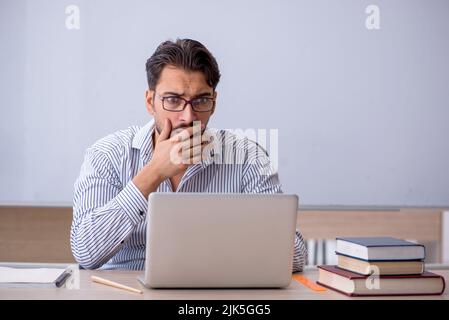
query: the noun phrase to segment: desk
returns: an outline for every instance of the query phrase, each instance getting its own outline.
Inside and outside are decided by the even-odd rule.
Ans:
[[[148,289],[142,286],[137,279],[143,271],[133,271],[111,270],[104,271],[94,270],[79,270],[79,289],[56,288],[52,289],[42,288],[12,289],[0,288],[0,299],[123,299],[134,299],[177,300],[181,299],[192,300],[262,300],[299,300],[322,299],[326,300],[333,299],[449,299],[449,291],[447,288],[442,296],[430,296],[376,297],[351,298],[330,290],[320,293],[312,291],[303,285],[293,280],[287,288],[283,289],[189,289]],[[138,294],[91,282],[90,275],[96,275],[130,286],[142,289],[143,294]],[[302,274],[312,280],[317,280],[318,272],[317,267],[307,267]],[[449,284],[449,268],[430,267],[429,270],[444,276],[447,284]]]

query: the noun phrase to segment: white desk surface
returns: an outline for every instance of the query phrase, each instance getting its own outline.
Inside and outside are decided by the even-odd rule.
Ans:
[[[0,288],[0,299],[78,299],[135,299],[176,300],[180,299],[195,300],[279,300],[342,299],[449,299],[449,293],[447,287],[443,295],[437,296],[412,296],[390,297],[362,297],[352,298],[328,289],[324,292],[316,292],[294,280],[286,289],[148,289],[141,285],[137,278],[143,271],[133,271],[111,270],[106,271],[92,270],[79,270],[79,275],[74,275],[67,284],[67,287],[55,288]],[[89,277],[95,275],[142,290],[143,294],[134,293],[92,282]],[[427,270],[444,276],[447,284],[449,279],[449,268],[442,266],[431,266]],[[317,280],[318,274],[316,267],[308,267],[301,274],[314,281]]]

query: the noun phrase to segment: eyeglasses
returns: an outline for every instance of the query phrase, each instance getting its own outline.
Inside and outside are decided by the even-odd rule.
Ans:
[[[162,102],[163,109],[167,111],[174,112],[181,112],[185,109],[188,104],[190,104],[194,112],[211,112],[215,105],[215,101],[214,98],[206,97],[200,97],[194,98],[190,100],[187,100],[179,96],[167,96],[163,97],[158,95]]]

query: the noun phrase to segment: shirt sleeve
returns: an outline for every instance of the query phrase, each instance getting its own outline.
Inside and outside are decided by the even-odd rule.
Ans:
[[[124,242],[131,234],[135,227],[145,216],[147,205],[147,201],[131,180],[126,186],[122,186],[117,174],[106,154],[92,147],[86,151],[80,174],[74,185],[74,194],[73,217],[70,238],[72,252],[75,258],[82,267],[89,269],[99,268],[118,252]]]
[[[259,147],[255,151],[249,152],[247,159],[243,166],[242,179],[242,193],[282,193],[281,185],[276,171],[271,164],[268,155],[265,150]],[[299,230],[296,230],[295,239],[293,263],[293,272],[299,272],[303,271],[304,267],[307,263],[308,258],[308,254],[305,242]]]

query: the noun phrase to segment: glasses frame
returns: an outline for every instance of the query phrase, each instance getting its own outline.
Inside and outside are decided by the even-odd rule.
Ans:
[[[181,96],[173,95],[166,96],[164,97],[157,94],[157,95],[162,102],[162,106],[164,110],[171,112],[183,112],[189,103],[191,107],[194,112],[204,113],[206,112],[210,112],[214,110],[216,101],[215,98],[207,97],[199,97],[193,98],[189,100],[182,98]],[[178,110],[172,110],[165,108],[165,99],[170,98],[172,98],[175,97],[184,101],[184,104],[182,109]],[[210,110],[204,111],[196,110],[192,103],[195,99],[207,99],[212,101],[213,102],[212,106]]]

